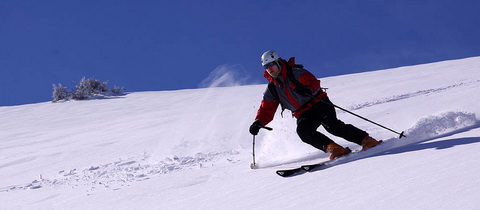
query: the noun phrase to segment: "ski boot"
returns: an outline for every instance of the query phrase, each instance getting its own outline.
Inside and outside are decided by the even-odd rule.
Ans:
[[[380,142],[373,138],[369,136],[368,136],[364,138],[362,142],[362,150],[360,151],[364,151],[376,146],[379,144],[380,144]]]
[[[329,159],[332,160],[336,158],[344,156],[350,154],[352,151],[348,148],[349,147],[345,148],[339,145],[334,142],[325,146],[325,151],[328,153],[330,153],[330,155]]]

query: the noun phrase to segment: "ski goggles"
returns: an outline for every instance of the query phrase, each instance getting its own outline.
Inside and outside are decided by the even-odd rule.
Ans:
[[[272,66],[276,64],[276,62],[271,62],[263,66],[266,70],[267,69]]]

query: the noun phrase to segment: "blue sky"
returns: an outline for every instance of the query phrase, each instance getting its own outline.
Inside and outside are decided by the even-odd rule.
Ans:
[[[199,88],[212,72],[221,68],[225,69],[245,84],[265,83],[259,57],[265,50],[274,49],[284,58],[294,57],[318,77],[323,77],[476,56],[480,56],[480,1],[470,0],[369,0],[267,1],[217,0],[178,1],[74,0],[43,1],[31,0],[1,0],[0,5],[0,106],[6,106],[51,101],[52,84],[61,84],[72,89],[82,77],[90,77],[109,82],[110,88],[114,85],[126,87],[126,91],[153,91]]]

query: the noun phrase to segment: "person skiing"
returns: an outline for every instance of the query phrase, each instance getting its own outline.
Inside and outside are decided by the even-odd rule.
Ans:
[[[269,83],[263,95],[263,99],[257,112],[255,120],[249,128],[249,132],[253,135],[257,135],[260,129],[273,120],[276,110],[280,104],[282,108],[282,114],[284,109],[290,110],[297,119],[297,125],[296,132],[302,141],[318,149],[330,154],[329,158],[334,159],[351,153],[351,149],[340,146],[331,139],[316,130],[321,124],[327,132],[362,146],[362,151],[377,146],[380,142],[373,138],[366,132],[350,124],[346,124],[337,118],[335,109],[326,92],[324,92],[320,85],[320,81],[300,64],[295,64],[295,59],[293,56],[287,61],[283,59],[273,50],[269,50],[262,54],[261,59],[262,65],[265,69],[264,76],[269,82]]]

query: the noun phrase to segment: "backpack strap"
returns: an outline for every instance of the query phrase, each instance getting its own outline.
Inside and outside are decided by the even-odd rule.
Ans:
[[[292,66],[287,65],[287,76],[290,80],[295,86],[295,87],[300,86],[306,86],[302,84],[295,78],[293,72],[295,69],[296,68],[302,68],[303,70],[303,65],[299,64],[296,64]],[[309,106],[313,106],[316,101],[314,98],[311,98],[308,102],[303,105],[299,110],[304,109],[304,108]],[[326,91],[327,88],[321,88],[320,86],[320,90],[319,93]]]
[[[280,100],[279,97],[278,93],[275,87],[275,84],[273,82],[269,82],[268,87],[269,90],[277,100]],[[281,115],[283,119],[283,113],[285,109],[285,108],[282,103],[280,103],[282,111],[281,110]]]
[[[295,67],[296,68],[302,68],[302,70],[304,66],[300,64],[294,64],[296,65],[292,66],[287,65],[287,75],[288,77],[295,86],[303,85],[296,79],[293,73]],[[328,88],[324,88],[320,87],[320,90],[325,93]]]
[[[287,75],[288,77],[291,81],[296,86],[302,85],[295,77],[293,73],[293,67],[289,66],[287,66]],[[296,67],[298,66],[293,66]]]

